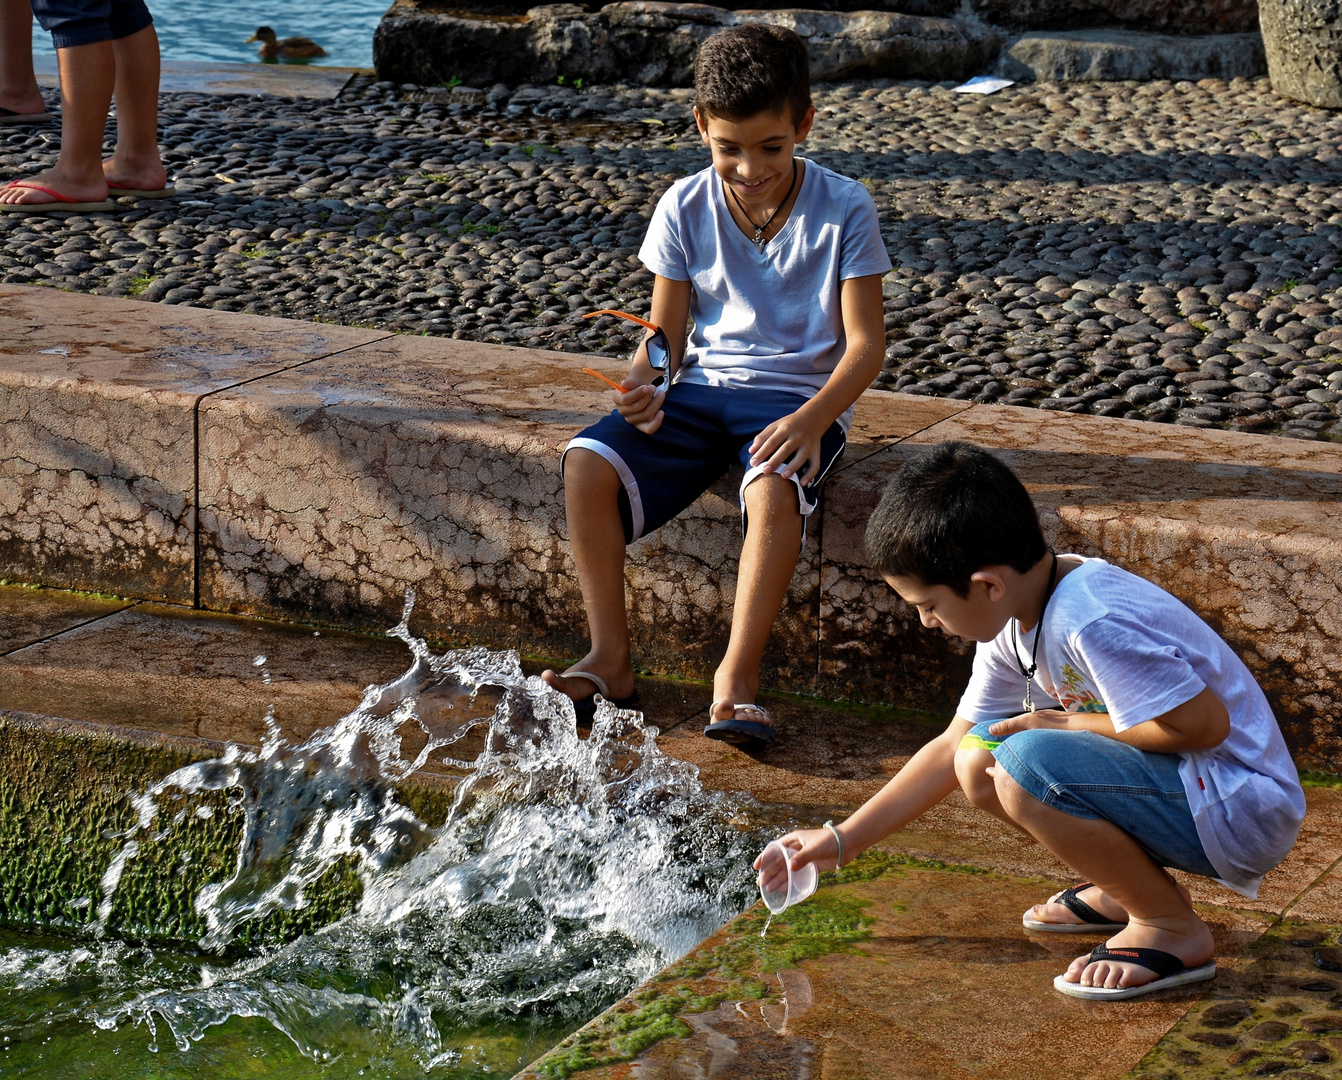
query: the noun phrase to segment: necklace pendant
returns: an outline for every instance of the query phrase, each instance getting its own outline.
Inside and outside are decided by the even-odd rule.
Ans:
[[[762,254],[766,244],[763,234],[764,229],[756,227],[755,234],[753,241],[758,251]]]

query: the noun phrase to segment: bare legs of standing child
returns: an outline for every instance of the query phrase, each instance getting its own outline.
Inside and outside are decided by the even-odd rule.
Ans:
[[[46,106],[35,78],[32,57],[32,12],[28,0],[0,0],[0,103],[1,117],[11,113],[17,116],[45,116]]]
[[[614,698],[632,695],[634,683],[625,599],[625,543],[618,508],[620,481],[613,467],[599,455],[579,447],[570,451],[565,466],[566,509],[574,555],[590,631],[591,650],[574,668],[591,672],[605,680]],[[803,522],[793,481],[765,473],[752,482],[745,491],[748,529],[738,568],[738,580],[728,649],[714,676],[714,700],[718,703],[713,720],[731,718],[731,703],[753,702],[759,689],[759,668],[766,644],[794,571],[801,543]],[[541,675],[548,684],[574,698],[588,695],[596,689],[588,679],[567,677],[549,669]]]
[[[62,95],[62,138],[58,160],[52,168],[22,180],[51,189],[76,202],[96,202],[108,198],[108,180],[124,187],[152,191],[165,187],[166,175],[157,146],[157,106],[159,75],[159,41],[152,25],[124,38],[57,49]],[[31,187],[0,187],[0,203],[38,205],[56,202],[50,195]],[[102,148],[109,107],[114,95],[117,103],[117,141],[114,154],[104,162]]]

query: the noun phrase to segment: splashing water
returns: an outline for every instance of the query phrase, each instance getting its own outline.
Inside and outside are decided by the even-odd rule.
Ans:
[[[369,687],[357,709],[297,745],[286,744],[272,718],[260,751],[231,746],[221,757],[178,769],[132,799],[139,818],[103,876],[101,899],[90,907],[95,937],[73,948],[0,947],[0,991],[41,993],[48,1011],[17,1026],[0,1019],[0,1032],[30,1034],[43,1024],[90,1020],[104,1033],[144,1027],[155,1051],[160,1027],[182,1052],[231,1019],[261,1018],[285,1035],[306,1061],[367,1061],[370,1076],[443,1069],[452,1075],[485,1052],[464,1044],[459,1034],[528,1023],[547,1028],[555,1039],[684,952],[750,904],[754,887],[750,861],[759,838],[738,829],[742,804],[702,790],[694,767],[665,756],[639,714],[601,705],[588,738],[578,737],[569,700],[522,673],[517,655],[470,648],[436,656],[407,629],[411,595],[402,622],[391,631],[413,654],[410,670],[390,684]],[[202,887],[194,902],[208,929],[199,944],[210,959],[140,949],[102,936],[124,870],[145,837],[170,837],[182,814],[164,824],[166,800],[207,791],[224,791],[244,823],[233,875]],[[321,930],[238,961],[219,959],[242,926],[276,911],[303,907],[315,882],[342,857],[357,866],[364,891],[355,911]],[[434,829],[396,799],[395,785],[432,761],[459,775],[446,821]],[[52,1006],[52,989],[62,987],[66,999]]]

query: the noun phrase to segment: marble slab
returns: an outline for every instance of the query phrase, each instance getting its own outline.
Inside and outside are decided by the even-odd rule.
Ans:
[[[194,598],[195,518],[195,407],[204,395],[384,336],[381,332],[157,305],[14,285],[0,285],[0,578],[188,603]]]

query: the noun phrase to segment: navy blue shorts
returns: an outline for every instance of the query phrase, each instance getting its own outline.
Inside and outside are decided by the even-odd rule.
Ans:
[[[58,49],[120,39],[137,33],[152,24],[152,17],[143,0],[31,0],[32,10],[43,29],[51,33],[54,47]]]
[[[615,411],[580,433],[564,449],[583,448],[598,454],[612,465],[622,481],[620,508],[627,544],[654,531],[688,507],[738,460],[747,468],[739,492],[745,530],[744,490],[762,471],[750,465],[750,446],[756,435],[772,423],[796,411],[808,399],[802,395],[774,390],[715,387],[680,383],[669,390],[663,404],[664,420],[656,432],[649,436],[626,421]],[[847,441],[843,428],[835,421],[822,437],[820,475],[806,482],[794,476],[803,520],[815,510],[822,482],[842,454]]]

